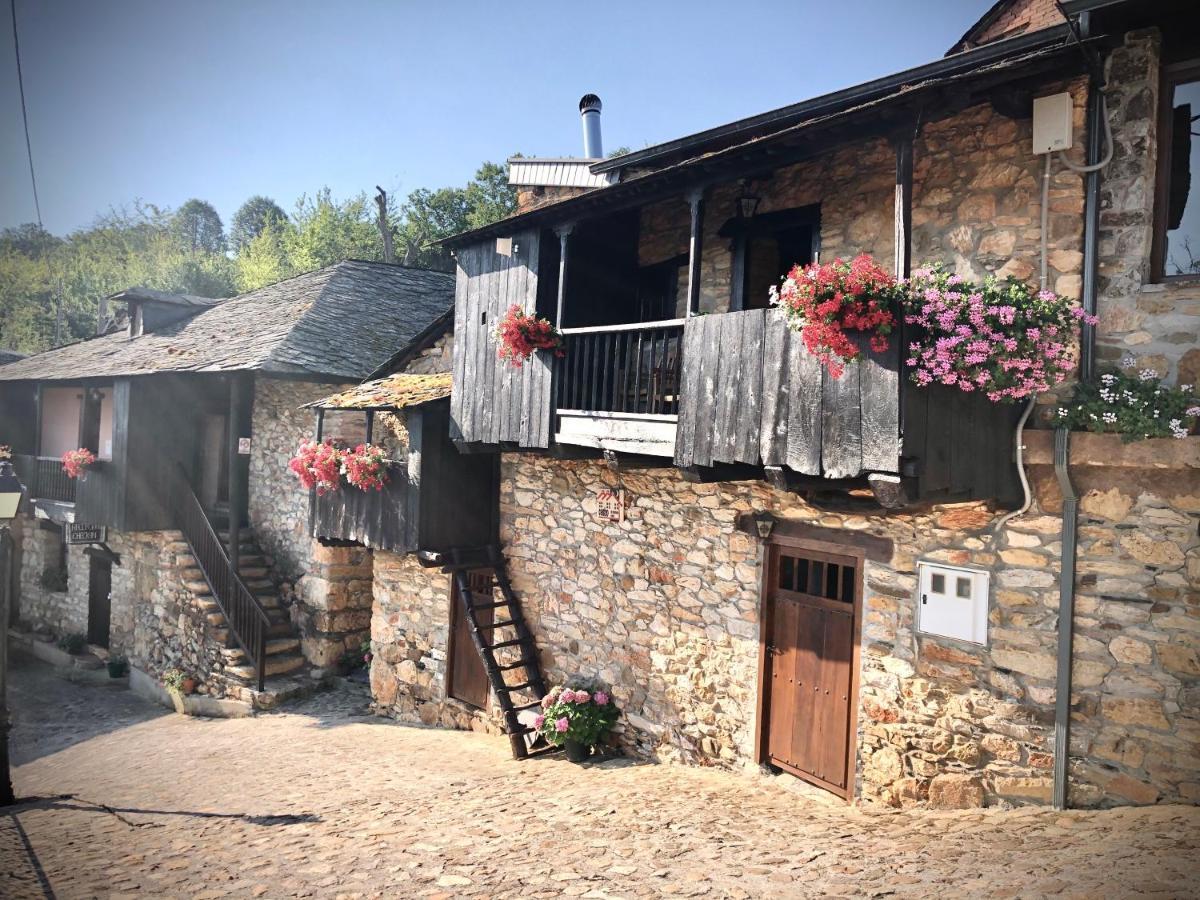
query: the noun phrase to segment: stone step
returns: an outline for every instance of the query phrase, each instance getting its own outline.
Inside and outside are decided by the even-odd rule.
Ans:
[[[268,639],[266,643],[266,652],[268,657],[277,656],[299,650],[300,644],[299,639],[293,636],[284,636]],[[244,660],[245,655],[241,648],[235,646],[221,651],[227,662],[236,664]]]
[[[267,631],[268,639],[285,638],[290,638],[294,636],[294,630],[290,621],[285,620],[278,622],[274,622]]]
[[[305,664],[304,657],[297,653],[271,656],[267,659],[265,669],[267,677],[290,673],[302,668]],[[225,674],[249,684],[254,682],[256,677],[254,667],[245,662],[241,664],[229,665],[225,669]]]

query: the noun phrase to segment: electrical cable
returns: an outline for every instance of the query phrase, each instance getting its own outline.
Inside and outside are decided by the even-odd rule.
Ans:
[[[35,207],[39,229],[43,227],[33,159],[28,121],[19,43],[16,6],[16,0],[10,0],[14,49],[17,71],[20,101],[23,120],[25,140]]]

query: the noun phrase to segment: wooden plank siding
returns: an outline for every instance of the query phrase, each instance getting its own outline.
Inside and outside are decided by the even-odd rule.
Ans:
[[[451,436],[458,441],[496,445],[512,442],[522,447],[545,448],[550,444],[550,382],[552,366],[545,353],[538,353],[518,369],[498,359],[493,332],[509,308],[515,304],[532,315],[536,310],[540,232],[532,230],[512,234],[514,252],[509,257],[496,252],[493,240],[459,249],[455,301],[455,337],[453,355],[454,386],[451,403]]]
[[[847,479],[871,472],[898,474],[900,459],[899,389],[899,349],[894,346],[884,353],[872,353],[862,337],[863,359],[848,366],[840,379],[831,378],[776,309],[767,309],[690,317],[684,331],[684,368],[675,458],[676,464],[684,467],[731,463],[786,466],[801,474]]]

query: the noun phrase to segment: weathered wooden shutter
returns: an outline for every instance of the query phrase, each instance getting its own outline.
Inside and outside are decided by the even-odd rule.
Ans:
[[[802,474],[844,479],[869,472],[897,473],[900,459],[898,346],[878,354],[868,348],[865,336],[857,336],[863,356],[848,366],[840,379],[830,378],[777,309],[770,309],[691,317],[685,325],[681,398],[675,458],[679,466],[710,466],[715,462],[784,466]]]
[[[550,444],[550,390],[552,361],[541,351],[519,368],[498,359],[494,330],[507,311],[514,304],[531,314],[536,310],[539,232],[533,229],[512,235],[512,255],[497,254],[494,240],[472,245],[459,250],[456,288],[453,387],[451,407],[451,436],[456,440],[484,444],[514,443],[522,447],[545,448]]]

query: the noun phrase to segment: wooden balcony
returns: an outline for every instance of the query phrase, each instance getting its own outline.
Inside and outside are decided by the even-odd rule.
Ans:
[[[677,319],[648,323],[564,329],[566,355],[556,360],[554,379],[559,443],[636,453],[666,456],[674,454],[680,399],[680,387],[685,319]]]
[[[72,504],[76,501],[77,481],[66,476],[61,460],[55,457],[41,457],[29,455],[15,455],[13,459],[15,473],[25,487],[29,499]]]
[[[417,548],[417,517],[411,513],[419,493],[411,484],[405,467],[394,464],[388,467],[389,480],[381,491],[364,491],[349,486],[318,496],[314,491],[311,503],[310,532],[313,537],[357,542],[373,548],[405,552]]]

